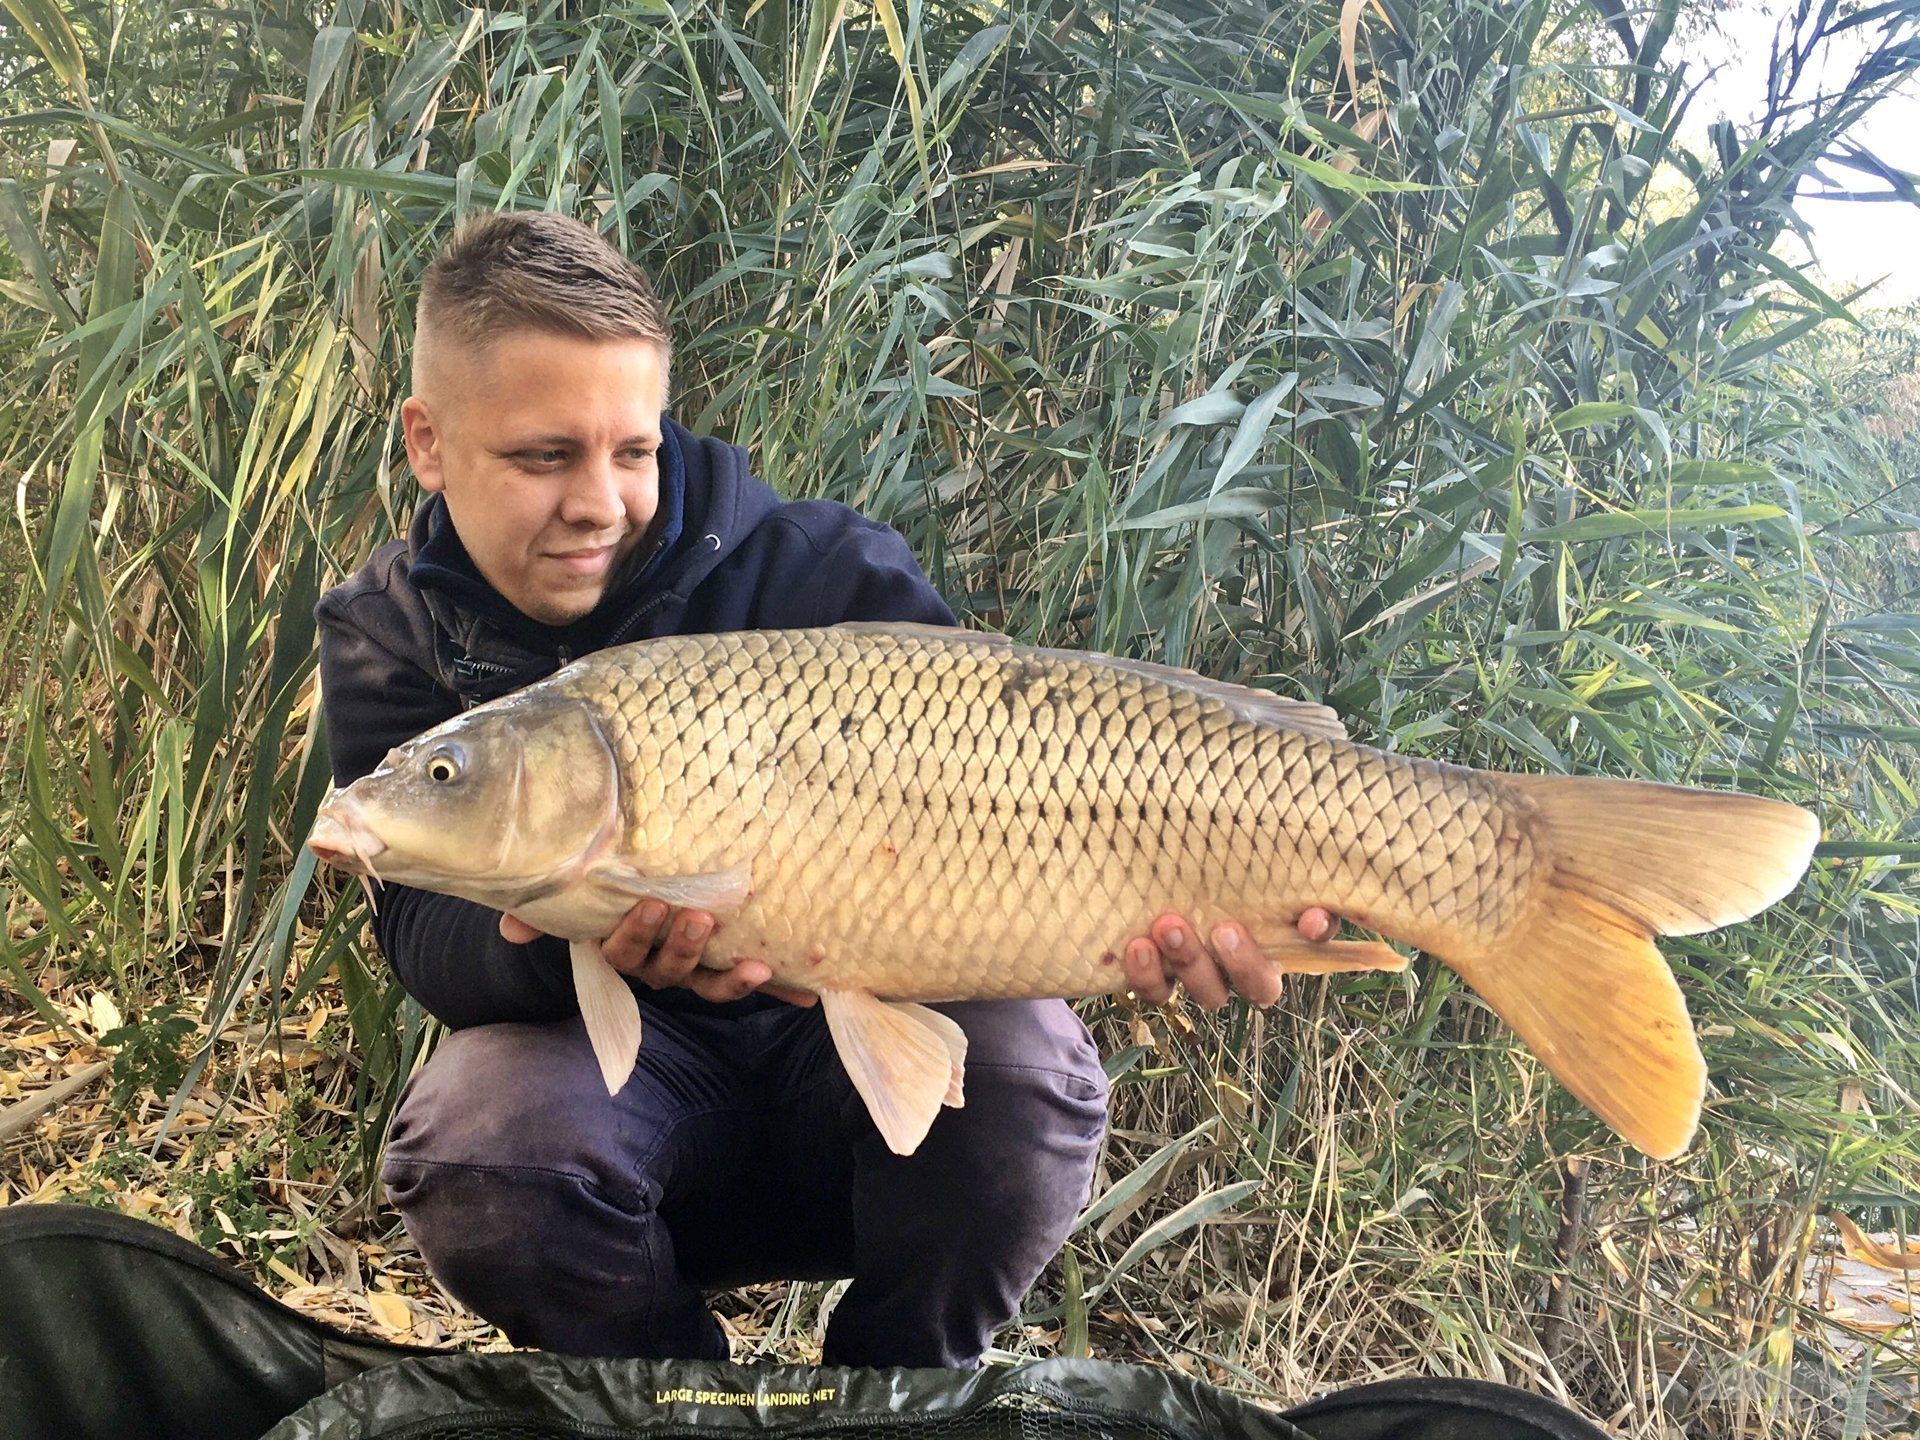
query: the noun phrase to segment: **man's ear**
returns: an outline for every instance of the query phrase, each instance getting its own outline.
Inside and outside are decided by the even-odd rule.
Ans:
[[[400,414],[409,464],[421,487],[430,492],[440,492],[446,487],[442,464],[443,433],[435,424],[425,401],[419,395],[411,395],[403,403]]]

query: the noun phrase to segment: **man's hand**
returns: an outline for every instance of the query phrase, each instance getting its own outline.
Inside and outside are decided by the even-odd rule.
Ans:
[[[1196,1004],[1209,1011],[1225,1007],[1232,989],[1260,1008],[1268,1007],[1280,997],[1283,971],[1260,950],[1245,927],[1231,921],[1216,925],[1203,945],[1193,925],[1183,916],[1169,912],[1154,920],[1149,935],[1128,941],[1122,958],[1129,985],[1143,1002],[1162,1005],[1170,999],[1176,984],[1184,985]],[[1323,907],[1308,907],[1294,922],[1303,940],[1317,943],[1333,937],[1339,922]]]
[[[656,990],[683,985],[710,1002],[722,1003],[739,999],[764,986],[766,993],[793,1004],[809,1007],[817,1002],[816,994],[770,983],[772,971],[764,962],[746,958],[725,971],[700,968],[699,962],[706,943],[719,926],[714,916],[701,910],[675,910],[658,900],[643,900],[630,909],[602,945],[603,954],[616,970]],[[543,933],[508,914],[502,914],[499,929],[510,943],[525,944]]]

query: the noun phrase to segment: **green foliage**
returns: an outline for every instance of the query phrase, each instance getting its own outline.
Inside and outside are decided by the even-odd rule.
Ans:
[[[169,1002],[155,1006],[131,1023],[105,1032],[98,1041],[103,1048],[113,1050],[112,1097],[114,1108],[124,1114],[144,1092],[170,1096],[186,1076],[191,1040],[197,1025],[180,1004]]]
[[[328,781],[312,671],[312,601],[400,527],[413,502],[396,431],[418,270],[459,213],[542,205],[600,219],[675,306],[678,416],[747,445],[778,489],[842,499],[898,526],[965,617],[1023,638],[1142,655],[1329,701],[1372,744],[1486,767],[1610,773],[1769,792],[1821,810],[1829,840],[1808,884],[1756,924],[1668,946],[1702,1029],[1714,1084],[1701,1143],[1672,1167],[1630,1160],[1445,973],[1295,986],[1283,1015],[1102,1027],[1119,1085],[1107,1209],[1080,1234],[1063,1313],[1072,1344],[1099,1343],[1124,1307],[1161,1307],[1169,1354],[1202,1349],[1244,1382],[1303,1389],[1394,1365],[1524,1377],[1548,1366],[1533,1329],[1550,1277],[1573,1265],[1578,1344],[1552,1364],[1597,1409],[1659,1422],[1636,1356],[1680,1354],[1702,1428],[1798,1422],[1698,1376],[1792,1366],[1773,1336],[1826,1337],[1796,1284],[1820,1203],[1911,1207],[1920,980],[1914,740],[1920,737],[1911,316],[1872,332],[1770,251],[1811,168],[1920,63],[1911,6],[1804,10],[1801,33],[1852,25],[1872,52],[1845,93],[1786,95],[1756,130],[1683,143],[1688,87],[1666,53],[1678,6],[1182,1],[1126,6],[666,1],[500,10],[342,0],[321,25],[298,8],[66,7],[86,74],[15,28],[0,35],[14,113],[3,118],[0,434],[23,540],[4,617],[6,905],[0,968],[28,1002],[49,959],[98,967],[129,997],[204,977],[213,1035],[245,1004],[294,1007],[329,973],[345,986],[366,1155],[422,1042],[422,1020],[369,953],[356,898],[335,895],[296,850]],[[1587,1256],[1554,1252],[1564,1161],[1591,1158]],[[1913,1361],[1890,1344],[1875,1359],[1883,1380]]]

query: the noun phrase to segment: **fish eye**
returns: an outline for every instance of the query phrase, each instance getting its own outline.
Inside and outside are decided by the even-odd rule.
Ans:
[[[446,784],[458,780],[462,773],[461,756],[455,747],[447,746],[435,750],[427,759],[424,766],[427,777],[437,783]]]

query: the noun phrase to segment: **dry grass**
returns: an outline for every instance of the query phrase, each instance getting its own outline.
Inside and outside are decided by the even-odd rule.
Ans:
[[[1267,1403],[1293,1403],[1328,1389],[1407,1375],[1470,1375],[1528,1387],[1582,1410],[1622,1435],[1842,1435],[1851,1401],[1891,1440],[1915,1394],[1914,1273],[1891,1272],[1812,1218],[1744,1308],[1683,1204],[1654,1221],[1647,1207],[1693,1193],[1682,1162],[1649,1188],[1644,1165],[1608,1147],[1591,1164],[1634,1173],[1603,1182],[1570,1261],[1572,1297],[1555,1338],[1547,1301],[1557,1268],[1517,1263],[1514,1198],[1546,1193],[1559,1162],[1528,1156],[1545,1074],[1505,1037],[1491,1036],[1519,1081],[1493,1116],[1463,1097],[1452,1150],[1414,1158],[1389,1140],[1392,1040],[1329,1004],[1328,985],[1309,982],[1271,1013],[1224,1021],[1175,1008],[1143,1015],[1116,1004],[1094,1018],[1108,1052],[1124,1062],[1107,1152],[1085,1223],[998,1341],[1001,1361],[1066,1353],[1165,1365]],[[177,1110],[140,1077],[167,1079],[167,1060],[101,1042],[121,1021],[103,989],[47,970],[39,978],[63,1025],[0,998],[0,1203],[84,1203],[146,1218],[227,1258],[283,1303],[344,1330],[432,1346],[504,1351],[512,1345],[438,1286],[390,1208],[366,1188],[352,1130],[355,1068],[338,986],[324,980],[273,1028],[263,1018],[229,1026]],[[838,1286],[774,1283],[712,1296],[739,1360],[813,1364]],[[1300,1056],[1285,1127],[1267,1109],[1273,1090],[1235,1061]],[[14,1117],[63,1080],[98,1072],[90,1084],[22,1126]],[[1765,1293],[1793,1297],[1785,1328],[1761,1331]],[[1190,1225],[1183,1221],[1223,1192],[1240,1199]],[[1279,1151],[1262,1138],[1285,1128],[1302,1138]]]

